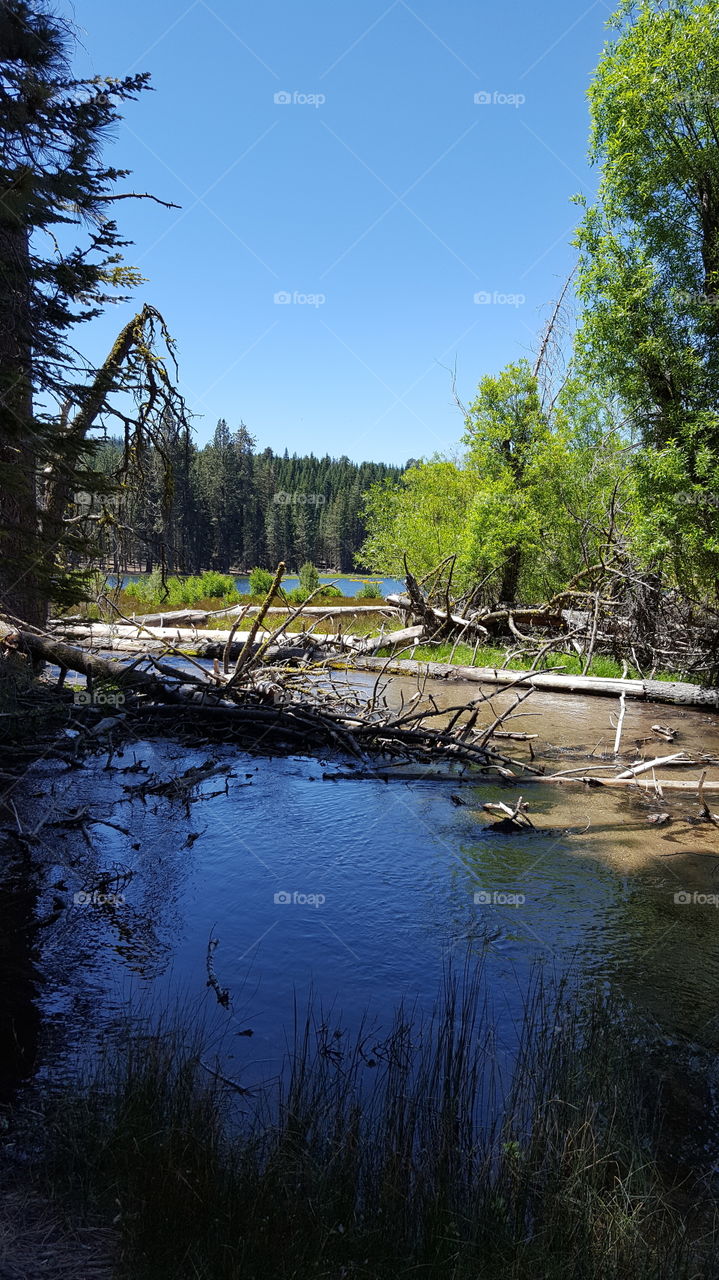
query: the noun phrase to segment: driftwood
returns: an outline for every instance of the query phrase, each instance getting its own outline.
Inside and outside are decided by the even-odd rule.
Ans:
[[[424,624],[390,632],[366,639],[347,637],[330,637],[341,645],[348,648],[359,655],[371,655],[381,648],[398,648],[418,644],[425,632]]]
[[[524,683],[540,690],[578,694],[617,697],[623,693],[637,699],[712,708],[719,708],[719,689],[707,689],[696,685],[680,682],[578,676],[546,671],[536,672],[520,672],[495,668],[472,667],[401,659],[380,660],[358,656],[356,665],[361,669],[377,671],[382,670],[392,674],[414,677],[423,677],[483,684],[510,685],[521,677]]]
[[[535,829],[533,824],[527,813],[528,806],[521,795],[512,809],[502,802],[488,802],[483,804],[482,809],[500,818],[499,822],[494,823],[494,829],[509,830],[520,830],[528,828]]]
[[[371,754],[427,762],[440,757],[512,777],[512,768],[532,768],[507,758],[489,743],[487,731],[473,731],[473,705],[455,708],[449,727],[432,727],[428,722],[447,713],[438,711],[395,714],[379,704],[376,693],[362,703],[351,691],[340,698],[316,684],[313,689],[306,684],[299,699],[293,697],[291,676],[285,673],[284,683],[267,681],[261,650],[244,658],[243,685],[207,672],[207,678],[164,665],[161,678],[140,669],[138,660],[129,665],[101,658],[37,632],[0,623],[1,648],[11,644],[13,650],[85,675],[89,681],[110,683],[135,695],[123,703],[122,716],[153,721],[167,729],[212,735],[258,752],[290,751],[307,754],[336,750],[366,762]],[[466,710],[470,716],[464,726],[456,722]]]
[[[605,678],[564,674],[554,671],[521,672],[485,667],[469,667],[452,664],[416,662],[410,659],[375,659],[370,655],[379,647],[401,647],[419,642],[423,627],[414,627],[365,640],[349,636],[290,633],[284,646],[268,656],[273,659],[326,654],[332,650],[352,655],[352,664],[361,669],[387,672],[392,674],[456,680],[482,684],[510,685],[522,677],[524,683],[540,690],[575,694],[633,698],[689,706],[719,707],[719,691],[683,682]],[[94,644],[99,647],[129,652],[164,651],[169,642],[206,657],[221,657],[230,633],[226,631],[201,629],[165,631],[159,628],[141,628],[124,624],[92,624],[69,624],[61,631],[66,638]],[[237,650],[248,641],[250,632],[238,632],[235,637]],[[272,634],[258,628],[256,636],[266,641]]]
[[[161,612],[144,615],[133,615],[132,621],[150,626],[165,627],[205,626],[211,618],[231,618],[241,615],[252,617],[259,612],[260,606],[256,604],[244,605],[240,603],[221,610],[208,611],[189,609]],[[385,612],[388,616],[396,616],[398,607],[389,603],[388,598],[375,605],[353,605],[347,604],[303,607],[303,615],[315,618],[348,617],[356,615],[374,615]],[[284,615],[290,610],[286,606],[269,606],[266,611],[266,615]],[[80,623],[84,620],[80,617],[65,618],[66,623]]]
[[[635,777],[654,768],[661,765],[680,764],[696,764],[685,753],[681,752],[673,755],[655,758],[633,766],[617,776],[621,779]]]
[[[613,753],[616,756],[619,752],[624,719],[626,710],[626,691],[623,691],[620,696],[620,711],[616,730]]]
[[[209,760],[202,765],[191,767],[183,773],[163,782],[150,779],[134,785],[124,784],[123,789],[128,795],[144,799],[148,796],[165,796],[175,799],[186,799],[196,786],[209,778],[231,773],[231,766],[220,764],[214,760]]]
[[[621,778],[598,778],[590,774],[579,776],[569,776],[565,774],[536,774],[532,776],[513,777],[506,774],[502,780],[507,785],[545,784],[554,786],[563,785],[576,785],[605,788],[633,788],[654,793],[656,789],[699,793],[700,780],[678,780],[658,779],[651,781]],[[340,770],[323,774],[323,781],[343,781],[380,780],[386,782],[431,782],[472,785],[477,786],[482,780],[478,774],[442,773],[435,770],[400,769],[394,770],[378,769],[365,772]],[[719,780],[704,781],[702,791],[712,793],[719,793]]]

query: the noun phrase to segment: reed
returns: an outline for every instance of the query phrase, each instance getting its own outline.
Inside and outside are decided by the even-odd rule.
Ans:
[[[367,1022],[351,1037],[313,1006],[296,1018],[292,1050],[281,1082],[249,1099],[209,1073],[201,1030],[160,1023],[152,1033],[135,1031],[81,1086],[57,1095],[44,1118],[43,1179],[76,1212],[115,1219],[121,1260],[118,1275],[136,1280],[297,1280],[304,1277],[428,1280],[536,1280],[676,1279],[699,1274],[718,1243],[711,1209],[681,1192],[662,1169],[662,1134],[655,1108],[656,1089],[648,1076],[631,1018],[603,994],[583,1003],[572,988],[532,978],[510,1056],[501,1051],[500,1021],[480,968],[447,973],[433,1015],[421,1019],[412,1008],[399,1008],[388,1032],[380,1036]]]

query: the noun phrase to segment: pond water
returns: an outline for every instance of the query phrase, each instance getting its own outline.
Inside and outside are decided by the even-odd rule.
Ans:
[[[69,1064],[114,1025],[131,1000],[157,1007],[179,999],[183,1009],[203,1009],[225,1035],[220,1052],[232,1074],[248,1085],[277,1073],[291,1032],[295,999],[302,1007],[310,992],[350,1027],[367,1011],[385,1027],[401,998],[429,1010],[446,960],[481,951],[510,1049],[530,968],[538,963],[553,973],[572,973],[586,989],[609,982],[662,1039],[714,1056],[719,1048],[719,909],[719,829],[685,821],[698,813],[696,796],[671,793],[661,801],[619,790],[527,787],[536,832],[503,836],[490,829],[481,803],[517,796],[492,780],[461,789],[462,806],[450,799],[458,790],[444,783],[325,779],[337,763],[293,758],[253,758],[230,748],[186,748],[164,741],[138,740],[87,768],[68,772],[60,762],[39,762],[27,777],[18,812],[30,815],[54,807],[84,808],[114,826],[95,825],[89,847],[76,830],[57,828],[42,844],[48,888],[35,909],[41,917],[58,916],[43,933],[40,956],[41,1059]],[[613,701],[537,693],[515,726],[539,734],[538,760],[568,769],[589,750],[611,750]],[[719,751],[718,721],[701,711],[628,704],[623,742],[644,737],[658,719],[678,729],[676,750]],[[144,767],[166,779],[210,758],[231,767],[233,776],[206,780],[189,806],[155,795],[142,800],[126,789],[144,780]],[[206,980],[208,939],[219,939],[213,956],[218,982],[231,993],[231,1010],[220,1008]],[[430,690],[441,707],[477,696],[477,687],[434,682]],[[74,903],[74,894],[98,888],[119,893],[118,901]],[[647,820],[658,807],[671,812],[673,821],[657,828]],[[414,685],[392,682],[392,698],[412,693]],[[508,752],[527,758],[526,743],[508,743]]]

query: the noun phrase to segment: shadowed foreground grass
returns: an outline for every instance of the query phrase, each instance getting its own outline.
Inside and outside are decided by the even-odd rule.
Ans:
[[[641,1280],[709,1276],[717,1242],[713,1219],[686,1184],[680,1189],[655,1112],[657,1092],[626,1016],[600,999],[585,1008],[566,989],[547,993],[536,980],[527,995],[514,1078],[503,1081],[497,1067],[497,1029],[481,976],[447,976],[434,1016],[420,1023],[400,1008],[390,1033],[382,1039],[365,1027],[353,1041],[312,1012],[298,1026],[285,1084],[251,1099],[231,1091],[202,1066],[203,1047],[176,1027],[129,1035],[121,1052],[107,1055],[93,1079],[53,1100],[42,1121],[47,1153],[34,1175],[80,1221],[103,1212],[119,1233],[120,1277],[135,1280],[350,1280],[496,1280]]]

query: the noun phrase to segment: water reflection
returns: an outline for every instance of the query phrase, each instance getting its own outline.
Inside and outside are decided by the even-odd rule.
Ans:
[[[189,1002],[205,1003],[231,1031],[227,1066],[246,1081],[265,1078],[279,1068],[295,1006],[312,987],[323,1004],[341,1008],[346,1022],[356,1026],[366,1009],[385,1022],[402,998],[429,1009],[447,956],[463,956],[468,944],[486,955],[487,972],[511,1028],[521,1017],[524,981],[536,961],[576,974],[587,986],[610,981],[658,1034],[715,1052],[719,1038],[719,909],[705,903],[675,900],[675,893],[719,893],[717,828],[686,821],[697,813],[696,796],[663,799],[674,820],[663,828],[646,822],[656,802],[622,792],[568,788],[526,790],[536,831],[508,836],[491,830],[480,805],[508,794],[495,780],[463,791],[461,808],[438,783],[325,782],[320,761],[251,758],[231,748],[211,748],[213,757],[233,767],[227,795],[213,795],[214,779],[199,785],[189,806],[162,795],[142,799],[126,790],[138,763],[165,779],[206,761],[211,750],[140,740],[110,761],[104,755],[82,772],[48,774],[53,806],[82,808],[115,825],[57,829],[46,856],[47,884],[61,882],[65,907],[42,941],[43,1007],[55,1032],[61,1029],[68,1058],[116,1018],[130,996],[144,995],[160,1006],[182,989]],[[612,702],[537,696],[531,730],[539,732],[552,767],[572,767],[571,752],[610,749]],[[672,711],[684,750],[717,749],[716,723],[701,712]],[[121,875],[123,903],[75,905],[74,895],[110,881]],[[218,1009],[206,966],[209,939],[220,940],[213,954],[218,980],[232,995],[231,1010]],[[645,734],[658,712],[638,704],[627,709],[626,738]],[[433,695],[446,706],[476,695],[476,687],[433,686]],[[51,898],[36,909],[47,914]]]

